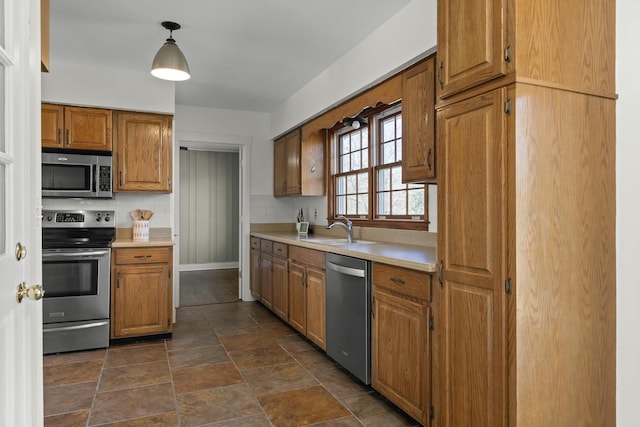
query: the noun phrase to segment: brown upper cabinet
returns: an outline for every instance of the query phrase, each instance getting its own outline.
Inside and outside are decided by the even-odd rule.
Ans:
[[[436,176],[435,159],[435,60],[433,55],[402,73],[402,128],[403,133],[402,154],[402,182],[407,183],[420,183],[434,181]]]
[[[274,197],[292,196],[325,195],[325,138],[326,132],[323,130],[312,134],[302,140],[301,129],[297,129],[274,141]]]
[[[506,0],[466,0],[462,3],[454,0],[439,0],[438,5],[438,40],[437,69],[439,97],[444,98],[476,85],[507,74],[507,66],[511,56],[506,45],[506,29],[503,23],[503,14],[506,10],[505,6]]]
[[[42,148],[51,148],[100,151],[112,151],[112,110],[70,106],[43,103],[41,107]]]
[[[50,0],[41,0],[41,72],[49,72],[50,60]]]
[[[610,48],[615,44],[615,2],[603,0],[588,2],[573,0],[562,1],[561,7],[555,9],[549,4],[540,4],[536,2],[517,2],[517,10],[515,0],[438,0],[437,58],[438,96],[443,99],[481,84],[509,75],[515,75],[515,81],[536,84],[553,84],[556,88],[608,96],[615,93],[615,49]]]
[[[116,119],[117,123],[115,140],[114,161],[115,170],[114,179],[114,190],[120,192],[127,191],[168,193],[172,191],[172,150],[172,117],[168,115],[130,112],[116,112]]]

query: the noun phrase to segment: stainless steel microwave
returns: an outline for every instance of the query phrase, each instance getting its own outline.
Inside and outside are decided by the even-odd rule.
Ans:
[[[42,197],[90,198],[113,198],[112,183],[112,156],[100,154],[73,154],[46,152],[42,154]]]

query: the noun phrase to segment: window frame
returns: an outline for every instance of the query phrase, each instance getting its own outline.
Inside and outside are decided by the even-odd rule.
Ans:
[[[413,215],[407,215],[400,217],[382,218],[377,213],[378,193],[377,189],[378,169],[377,161],[380,142],[378,136],[381,119],[392,114],[401,113],[401,102],[390,105],[385,104],[376,108],[369,108],[362,111],[359,116],[367,120],[368,134],[368,168],[358,170],[358,174],[366,170],[369,176],[368,203],[368,218],[362,218],[357,215],[345,215],[357,226],[365,227],[392,228],[410,230],[428,231],[429,218],[428,205],[428,185],[424,184],[424,217],[419,220],[412,219]],[[339,172],[338,153],[339,136],[352,130],[342,120],[330,129],[328,135],[328,154],[330,162],[327,190],[327,212],[329,221],[338,220],[336,212],[336,178],[356,172],[350,171],[345,173]],[[401,160],[392,165],[397,166],[402,164]],[[387,164],[382,167],[387,168],[391,164]]]

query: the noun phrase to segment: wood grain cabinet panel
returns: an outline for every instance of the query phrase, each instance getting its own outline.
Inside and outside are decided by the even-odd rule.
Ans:
[[[289,323],[300,332],[324,350],[326,350],[326,274],[324,268],[325,252],[294,246],[289,247],[289,275],[288,279],[289,289]]]
[[[435,57],[431,56],[402,73],[402,183],[421,183],[434,181],[436,176],[435,123]]]
[[[372,300],[372,387],[397,405],[425,426],[429,425],[431,405],[431,346],[429,325],[431,317],[431,274],[374,262],[372,268],[373,295]]]
[[[143,260],[145,248],[118,248],[113,250],[111,297],[111,338],[115,339],[171,333],[172,329],[172,248],[153,248],[151,255]]]
[[[285,244],[274,242],[273,247],[273,272],[273,312],[287,322],[289,317],[288,261],[287,257],[288,253],[288,246]]]
[[[112,151],[112,142],[113,116],[111,110],[43,103],[41,108],[42,148],[55,148],[75,150],[103,151],[108,152]]]
[[[322,130],[311,134],[305,140],[301,140],[301,129],[297,129],[274,141],[274,197],[293,196],[302,196],[325,195],[325,145],[326,131]]]
[[[114,162],[116,172],[114,176],[114,190],[120,192],[127,191],[168,193],[172,191],[172,116],[145,113],[123,112],[118,112],[116,116],[117,126],[116,128]]]

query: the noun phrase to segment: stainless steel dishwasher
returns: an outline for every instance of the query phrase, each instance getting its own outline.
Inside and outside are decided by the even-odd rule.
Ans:
[[[371,335],[370,331],[371,285],[371,266],[369,261],[331,253],[326,253],[326,292],[327,354],[365,384],[370,384],[371,368]]]

